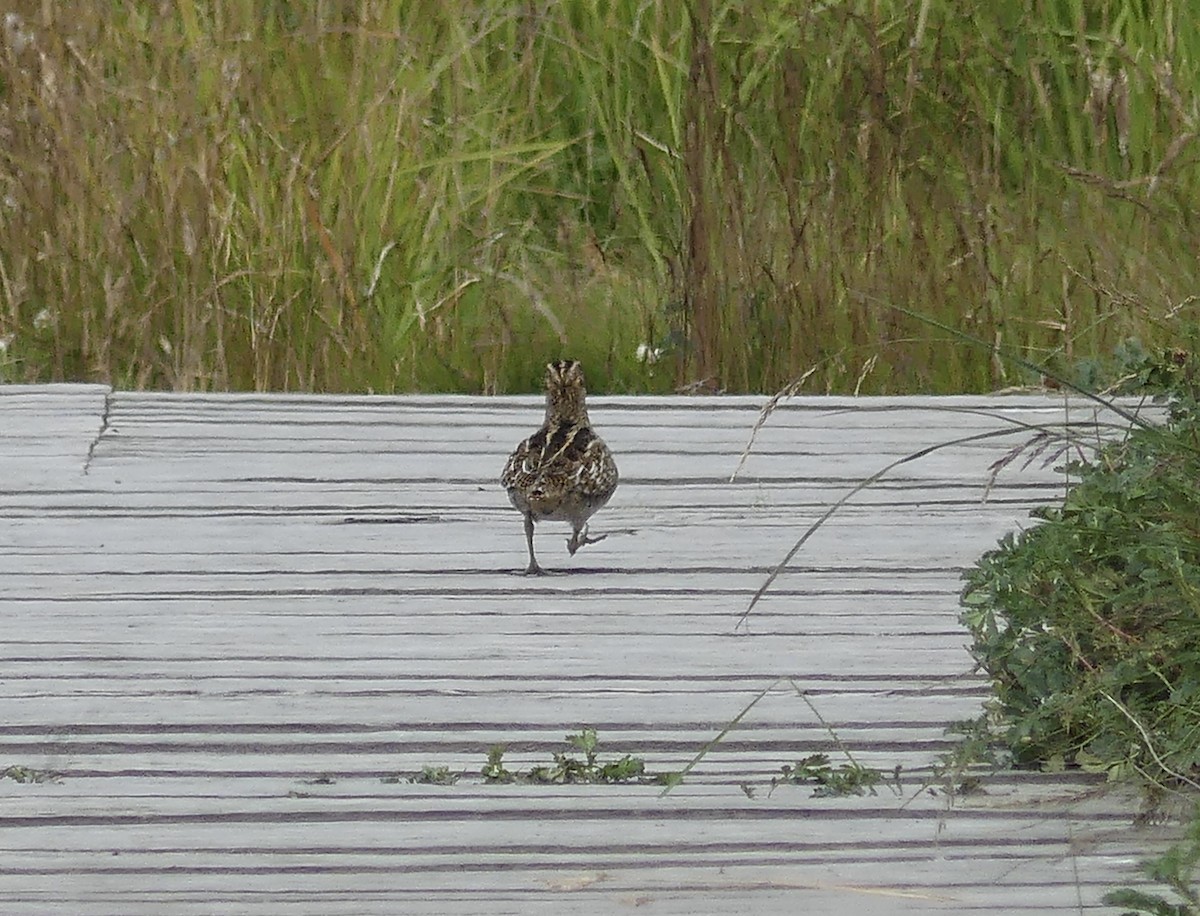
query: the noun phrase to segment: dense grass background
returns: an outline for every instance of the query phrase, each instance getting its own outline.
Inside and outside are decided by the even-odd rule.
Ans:
[[[1197,295],[1200,186],[1196,146],[1200,19],[1172,0],[848,0],[841,2],[374,0],[356,3],[235,0],[79,4],[26,2],[4,18],[0,72],[0,379],[102,379],[128,388],[532,391],[547,357],[581,357],[597,391],[664,391],[692,383],[732,390],[773,390],[812,369],[807,390],[948,391],[986,389],[1024,381],[985,348],[965,346],[892,307],[897,305],[1050,366],[1070,365],[1135,334],[1151,345],[1168,342]],[[638,359],[639,343],[662,352],[656,365]]]

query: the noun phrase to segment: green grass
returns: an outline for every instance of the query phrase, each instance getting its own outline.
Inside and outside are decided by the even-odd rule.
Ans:
[[[534,390],[546,359],[567,353],[583,360],[599,391],[664,391],[699,380],[726,390],[775,390],[812,368],[809,391],[972,391],[1029,380],[986,352],[960,347],[892,306],[905,308],[1053,367],[1108,351],[1128,335],[1167,344],[1197,288],[1196,86],[1200,84],[1200,23],[1185,7],[1113,0],[960,5],[947,0],[637,3],[382,2],[360,5],[188,0],[163,11],[151,3],[76,9],[49,3],[5,31],[0,96],[5,141],[0,152],[0,379],[99,379],[130,388],[497,392]],[[665,351],[654,367],[636,358],[641,342]]]

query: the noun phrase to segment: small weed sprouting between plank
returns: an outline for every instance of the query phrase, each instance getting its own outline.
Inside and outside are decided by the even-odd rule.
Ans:
[[[486,782],[493,783],[511,783],[517,781],[517,775],[504,766],[503,757],[507,747],[502,744],[497,744],[489,748],[487,762],[481,770],[481,774]]]
[[[783,776],[772,779],[772,788],[779,783],[814,786],[813,797],[830,797],[878,795],[875,786],[883,780],[884,774],[879,769],[864,767],[854,762],[833,766],[827,754],[819,753],[807,756],[793,765],[783,765],[782,770]],[[899,772],[897,768],[896,777],[898,783]]]
[[[524,773],[511,771],[503,763],[505,745],[495,745],[489,749],[488,760],[481,773],[485,781],[491,783],[561,784],[596,783],[665,784],[678,774],[647,775],[644,762],[641,758],[630,755],[605,763],[598,761],[599,742],[595,729],[585,728],[576,734],[568,734],[565,738],[571,747],[583,753],[582,759],[567,752],[555,752],[552,764],[534,767]]]
[[[1200,894],[1194,885],[1200,860],[1200,805],[1194,810],[1185,836],[1161,855],[1145,864],[1144,871],[1150,880],[1167,886],[1182,902],[1173,903],[1160,895],[1126,887],[1107,892],[1101,900],[1107,906],[1124,908],[1122,916],[1200,916]]]
[[[826,753],[812,754],[799,760],[796,764],[786,764],[781,767],[782,775],[771,780],[771,791],[779,784],[813,785],[813,797],[877,796],[876,786],[885,783],[897,797],[903,794],[901,777],[902,767],[897,765],[888,778],[882,770],[860,764],[815,707],[805,693],[796,688],[819,721],[828,732],[847,762],[834,767]]]
[[[413,779],[414,783],[437,785],[453,785],[459,778],[460,774],[452,773],[447,766],[427,766],[423,767],[420,773]]]
[[[820,712],[804,690],[791,680],[791,686],[826,731],[848,762],[835,768],[830,765],[828,756],[824,754],[811,755],[792,767],[783,766],[783,781],[795,784],[816,783],[813,797],[828,797],[852,795],[861,795],[869,791],[872,796],[876,794],[874,786],[883,780],[883,772],[877,769],[865,767],[860,764]],[[900,776],[901,768],[898,764],[893,771],[893,781],[888,784],[896,796],[902,794]]]
[[[814,796],[834,796],[876,794],[873,787],[884,781],[883,771],[862,766],[824,718],[803,689],[791,678],[781,677],[774,680],[754,696],[746,706],[724,726],[718,734],[701,748],[682,770],[659,779],[665,786],[661,794],[666,796],[715,747],[719,744],[772,689],[784,682],[788,683],[810,710],[848,762],[836,768],[831,765],[826,754],[814,754],[801,760],[795,765],[782,765],[783,776],[771,779],[771,790],[781,783],[799,784],[815,783],[817,787]],[[896,766],[888,783],[894,794],[901,795],[900,767]],[[749,783],[743,782],[739,786],[747,798],[754,798],[755,790]]]
[[[300,780],[304,785],[331,785],[336,784],[337,780],[333,773],[324,772],[310,779]]]
[[[448,786],[454,785],[460,778],[462,774],[453,772],[448,766],[439,766],[425,765],[419,772],[411,773],[402,772],[382,778],[381,782],[389,784],[405,783],[429,785]]]
[[[61,774],[48,770],[41,770],[18,765],[11,765],[0,772],[0,779],[8,779],[18,783],[27,784],[58,783],[62,781]]]
[[[534,767],[528,773],[529,782],[556,783],[620,782],[636,780],[643,776],[645,768],[642,760],[628,755],[618,760],[605,764],[597,764],[598,740],[594,729],[586,728],[579,733],[566,735],[566,739],[571,746],[585,755],[583,760],[566,753],[554,753],[554,765]]]
[[[962,739],[949,751],[939,755],[938,761],[932,768],[932,777],[925,787],[932,795],[940,791],[943,796],[952,799],[985,793],[980,770],[986,767],[988,775],[1011,764],[1010,756],[999,748],[1003,740],[993,732],[985,713],[975,719],[952,723],[945,730],[946,735],[957,735]]]

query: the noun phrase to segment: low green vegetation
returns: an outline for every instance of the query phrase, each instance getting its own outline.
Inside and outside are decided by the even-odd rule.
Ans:
[[[19,783],[56,783],[61,782],[61,777],[58,773],[48,770],[37,769],[20,765],[11,765],[0,771],[0,779],[7,779]]]
[[[584,728],[578,733],[568,734],[565,739],[570,747],[583,754],[583,759],[569,752],[554,752],[552,764],[536,766],[524,772],[509,770],[504,763],[505,745],[496,745],[489,749],[488,761],[480,772],[486,782],[495,783],[567,784],[582,783],[639,783],[662,784],[669,779],[670,774],[652,775],[646,772],[644,760],[630,755],[606,762],[599,762],[599,742],[595,728]]]
[[[415,784],[447,786],[454,785],[459,779],[462,774],[453,772],[446,766],[425,765],[419,772],[411,773],[400,773],[382,778],[381,782],[395,784],[404,782]]]
[[[793,765],[783,765],[782,775],[772,782],[814,786],[813,797],[861,796],[866,794],[877,795],[876,786],[884,780],[884,773],[878,769],[865,767],[853,761],[833,767],[827,754],[817,753],[803,758]],[[896,776],[898,783],[898,770]]]
[[[437,785],[453,785],[459,779],[459,774],[453,773],[447,766],[425,766],[413,779],[414,783]]]
[[[959,738],[949,751],[940,754],[931,769],[931,778],[925,787],[930,791],[939,792],[946,798],[958,798],[986,792],[983,784],[985,776],[1011,765],[1011,759],[991,729],[987,715],[972,719],[951,723],[946,729],[945,734]]]
[[[323,772],[310,779],[302,780],[303,784],[310,785],[333,785],[337,783],[337,778],[334,774],[327,772]]]
[[[1200,485],[1200,361],[1178,350],[1161,363],[1149,366],[1139,379],[1167,393],[1169,416],[1164,424],[1134,425],[1125,436],[1102,446],[1070,466],[1074,480],[1062,505],[1035,511],[1041,523],[1005,540],[967,574],[962,619],[972,633],[974,656],[993,682],[996,712],[1006,744],[1016,763],[1054,769],[1073,765],[1157,783],[1193,784],[1200,769]]]
[[[893,306],[901,306],[1052,368],[1098,354],[1135,333],[1153,347],[1168,342],[1200,287],[1196,92],[1200,82],[1200,20],[1185,3],[911,0],[519,3],[490,0],[303,4],[278,0],[189,0],[165,6],[141,0],[117,5],[19,4],[0,30],[4,140],[0,171],[0,381],[104,380],[126,388],[506,392],[535,390],[547,356],[568,353],[584,361],[595,391],[775,390],[805,374],[807,391],[968,391],[1038,380],[983,349],[962,348]]]
[[[1144,787],[1145,807],[1141,819],[1158,820],[1168,794],[1192,801],[1200,787],[1200,367],[1194,331],[1157,359],[1132,346],[1117,354],[1119,378],[1112,389],[1151,393],[1162,422],[1127,413],[1128,428],[1118,436],[1078,435],[1064,429],[1041,429],[1024,451],[1076,458],[1065,466],[1071,483],[1062,504],[1034,511],[1039,524],[1005,539],[966,574],[962,618],[973,637],[972,653],[994,686],[994,701],[964,743],[964,757],[999,759],[992,744],[998,739],[1015,765],[1053,770],[1076,766]],[[1128,886],[1105,894],[1104,902],[1130,916],[1200,916],[1197,868],[1200,863],[1200,811],[1194,810],[1181,840],[1144,867],[1148,878],[1166,887],[1170,896]],[[1019,459],[1021,448],[1002,459],[1004,467]]]
[[[503,758],[507,748],[504,744],[497,744],[489,748],[487,762],[480,772],[486,782],[499,783],[510,783],[517,781],[517,776],[505,766]]]

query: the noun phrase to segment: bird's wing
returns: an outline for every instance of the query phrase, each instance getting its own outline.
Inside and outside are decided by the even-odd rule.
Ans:
[[[539,486],[554,484],[581,489],[585,493],[609,490],[616,485],[617,469],[611,453],[604,442],[588,426],[564,425],[542,428],[520,444],[510,457],[501,476],[501,484],[506,488],[526,491]]]
[[[533,463],[529,457],[536,452],[533,445],[534,437],[530,437],[519,444],[509,458],[501,475],[500,480],[501,485],[507,489],[522,488],[522,482],[527,481],[533,472]]]
[[[576,484],[588,496],[610,493],[616,487],[619,477],[617,467],[610,450],[600,437],[590,434],[590,438],[583,445],[578,458],[578,465],[575,471]]]

